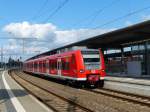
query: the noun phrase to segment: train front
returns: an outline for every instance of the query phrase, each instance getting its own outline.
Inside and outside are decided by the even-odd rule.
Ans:
[[[96,50],[91,50],[93,49],[89,50],[89,49],[87,50],[82,50],[81,53],[83,58],[84,70],[84,71],[86,75],[87,80],[87,84],[92,85],[97,85],[101,87],[103,86],[104,82],[104,78],[106,74],[105,71],[105,67],[103,54],[101,50],[102,49]]]

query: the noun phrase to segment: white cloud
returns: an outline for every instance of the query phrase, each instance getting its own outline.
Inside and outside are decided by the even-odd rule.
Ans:
[[[11,23],[7,25],[3,28],[3,31],[7,32],[10,36],[19,37],[21,37],[26,38],[26,37],[42,39],[42,38],[46,38],[51,37],[49,36],[55,37],[54,31],[56,30],[56,26],[54,26],[54,25],[50,23],[42,24],[31,24],[28,22],[24,22],[20,23]]]
[[[28,37],[35,38],[36,36],[37,40],[36,41],[26,40],[25,43],[25,51],[26,55],[34,55],[40,52],[44,52],[51,49],[59,47],[64,45],[82,40],[87,38],[101,34],[115,29],[79,29],[63,30],[57,29],[57,27],[53,24],[49,23],[43,24],[32,24],[28,22],[21,22],[19,23],[11,23],[5,26],[4,25],[3,31],[8,35],[11,37],[15,37],[24,38]],[[13,53],[15,48],[15,52],[19,52],[22,53],[22,40],[9,40],[9,46],[6,47],[10,50],[8,51]]]
[[[79,29],[75,30],[77,29],[73,29],[71,30],[67,30],[57,31],[55,32],[57,36],[56,37],[57,40],[56,40],[58,44],[63,45],[67,44],[68,43],[76,42],[84,39],[89,38],[93,36],[94,36],[110,31],[114,29],[105,30],[107,29]]]
[[[126,21],[125,24],[126,26],[130,26],[134,24],[134,23],[130,21]]]
[[[150,20],[150,15],[143,15],[142,18],[144,20]]]

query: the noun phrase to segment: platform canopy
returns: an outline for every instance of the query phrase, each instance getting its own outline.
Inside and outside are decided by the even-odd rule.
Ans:
[[[150,20],[146,21],[145,21],[141,23],[140,23],[130,26],[116,30],[99,35],[81,41],[66,45],[67,46],[60,47],[44,53],[38,55],[31,58],[29,59],[31,59],[44,55],[48,55],[52,53],[62,49],[67,48],[74,46],[87,46],[89,48],[105,48],[103,49],[112,48],[118,48],[124,46],[129,46],[127,45],[132,44],[138,42],[150,40]]]

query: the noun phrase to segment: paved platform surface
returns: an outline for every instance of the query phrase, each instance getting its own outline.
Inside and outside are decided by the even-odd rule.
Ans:
[[[150,78],[138,78],[134,77],[136,78],[122,77],[108,76],[107,75],[106,80],[111,81],[121,82],[126,83],[137,84],[141,85],[145,85],[150,86]]]
[[[145,79],[147,78],[134,78],[122,77],[108,76],[106,77],[105,78],[105,83],[104,88],[115,90],[118,90],[119,91],[131,93],[139,95],[146,96],[150,97],[150,80],[149,78]]]
[[[3,72],[4,71],[0,71],[0,112],[52,112],[52,110],[51,110],[45,106],[45,105],[40,102],[35,98],[27,92],[19,85],[8,75],[7,71]]]

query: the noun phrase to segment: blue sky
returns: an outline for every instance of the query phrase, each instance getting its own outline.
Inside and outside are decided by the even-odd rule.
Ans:
[[[70,31],[75,32],[75,30],[84,29],[90,29],[103,24],[114,19],[125,15],[131,12],[150,6],[150,0],[70,0],[52,17],[47,20],[49,21],[45,21],[48,17],[61,3],[65,1],[66,0],[46,0],[34,0],[0,0],[0,33],[1,37],[7,35],[8,31],[3,31],[4,27],[12,23],[21,23],[25,21],[32,25],[35,24],[43,24],[50,23],[54,25],[57,29],[57,31]],[[146,10],[136,14],[107,25],[102,27],[99,27],[99,29],[111,29],[115,28],[115,29],[123,27],[143,21],[150,18],[150,9]],[[5,47],[6,44],[8,44],[8,40],[6,39],[0,40],[0,45]],[[97,12],[97,18],[94,18],[95,14],[97,10],[102,10],[102,12],[98,14]],[[42,4],[47,3],[44,5]]]
[[[81,21],[82,21],[99,9],[101,9],[115,0],[73,0],[69,0],[67,4],[54,16],[47,21],[50,22],[58,26],[63,29],[77,28],[86,27],[91,28],[89,27],[95,26],[99,24],[102,24],[114,18],[121,16],[138,9],[149,6],[150,5],[150,1],[148,0],[116,0],[117,2],[115,3],[111,6],[103,10],[98,16],[91,26],[86,25],[87,22],[88,24],[88,21],[82,24],[81,23],[78,25],[74,26],[74,24],[76,24]],[[0,19],[1,17],[0,26],[2,27],[7,24],[11,22],[16,22],[27,21],[35,23],[40,23],[47,18],[48,15],[52,13],[52,11],[64,0],[48,0],[47,4],[43,8],[43,10],[41,10],[42,16],[38,17],[40,18],[32,19],[32,18],[37,15],[38,12],[41,7],[45,1],[46,0],[0,0]],[[142,16],[148,15],[150,10],[150,9],[142,12],[110,25],[106,26],[104,26],[109,28],[111,27],[124,26],[124,25],[126,21],[137,22],[141,20]],[[89,22],[90,21],[91,18],[89,18]]]

